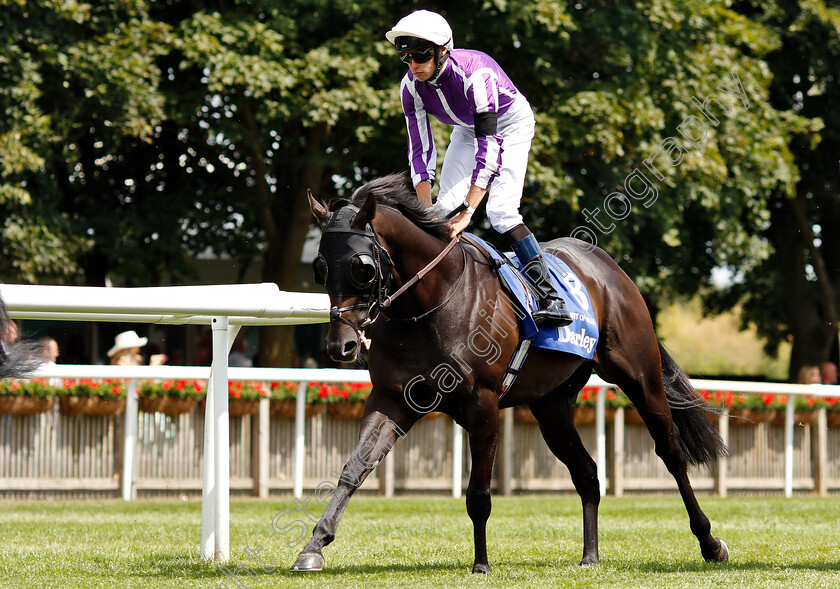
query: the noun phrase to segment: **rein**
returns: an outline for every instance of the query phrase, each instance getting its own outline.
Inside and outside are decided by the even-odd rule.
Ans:
[[[449,303],[459,288],[464,275],[466,272],[466,251],[462,248],[464,263],[464,269],[459,276],[457,283],[454,286],[447,297],[443,302],[431,309],[417,316],[406,318],[400,318],[390,317],[382,313],[388,321],[395,321],[416,322],[428,316],[442,308]],[[427,268],[431,269],[428,265]]]
[[[412,286],[419,281],[439,263],[441,262],[460,240],[460,234],[455,236],[443,250],[428,264],[394,293],[386,298],[379,306],[382,308],[388,308],[393,302],[397,298]]]

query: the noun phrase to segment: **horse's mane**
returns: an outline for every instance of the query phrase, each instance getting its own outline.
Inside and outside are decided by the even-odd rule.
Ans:
[[[415,192],[409,187],[407,174],[391,174],[373,180],[358,188],[353,194],[350,200],[351,204],[361,207],[366,201],[369,195],[374,194],[377,203],[394,208],[419,227],[437,238],[448,241],[450,232],[448,221],[438,216],[433,209],[421,204]]]

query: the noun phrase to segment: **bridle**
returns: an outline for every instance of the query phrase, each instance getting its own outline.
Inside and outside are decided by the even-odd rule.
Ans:
[[[338,321],[353,329],[359,341],[364,341],[363,330],[377,320],[379,314],[441,262],[458,243],[461,236],[454,237],[434,259],[393,293],[389,295],[393,280],[393,262],[387,250],[382,244],[371,223],[367,223],[364,230],[349,227],[352,217],[348,219],[348,210],[354,215],[359,209],[353,205],[348,205],[333,214],[323,231],[318,255],[312,264],[316,283],[326,287],[329,293],[339,296],[352,296],[362,298],[360,302],[342,307],[332,306],[330,310],[330,321]],[[452,298],[458,287],[463,276],[463,271],[457,283],[450,294],[442,303],[418,316],[401,320],[417,321],[445,306]],[[342,316],[343,312],[366,309],[368,317],[358,326]]]
[[[364,231],[347,226],[336,226],[343,223],[337,211],[323,230],[318,256],[313,262],[313,270],[316,283],[327,288],[330,293],[339,296],[350,296],[362,298],[361,302],[342,307],[332,306],[330,310],[330,320],[344,323],[357,332],[371,323],[371,309],[377,305],[381,306],[388,296],[393,277],[392,272],[393,263],[387,250],[382,244],[371,223],[366,224]],[[367,309],[368,317],[364,324],[358,327],[342,316],[345,311]],[[353,215],[358,211],[357,207],[349,205],[340,210],[352,209]],[[329,272],[332,265],[334,272]]]

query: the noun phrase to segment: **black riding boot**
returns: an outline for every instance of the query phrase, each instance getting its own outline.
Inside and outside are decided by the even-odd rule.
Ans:
[[[505,234],[511,240],[513,250],[523,267],[523,272],[536,291],[539,298],[539,309],[531,314],[537,324],[547,323],[560,327],[572,324],[572,319],[563,301],[550,281],[547,267],[540,251],[538,243],[533,235],[524,225],[519,225]]]

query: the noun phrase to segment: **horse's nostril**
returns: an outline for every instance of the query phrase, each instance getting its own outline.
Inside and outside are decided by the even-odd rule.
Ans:
[[[357,347],[357,343],[351,340],[346,342],[345,341],[344,350],[344,356],[346,357],[354,354]]]

